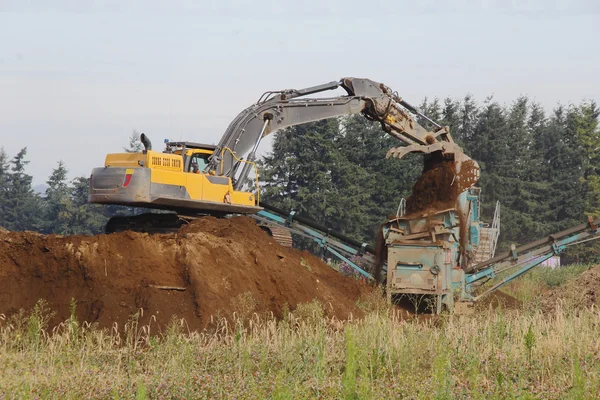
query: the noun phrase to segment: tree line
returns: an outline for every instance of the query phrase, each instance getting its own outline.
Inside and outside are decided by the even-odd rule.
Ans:
[[[33,190],[32,183],[33,177],[25,172],[25,168],[29,162],[26,158],[27,154],[27,148],[22,148],[12,159],[0,146],[0,227],[14,231],[35,231],[46,234],[75,235],[92,235],[104,232],[104,227],[109,218],[116,215],[128,215],[140,213],[138,208],[109,205],[88,204],[89,177],[81,176],[69,181],[67,167],[62,161],[58,161],[57,165],[51,172],[46,182],[47,187],[44,193],[38,193]],[[139,142],[138,136],[135,131],[129,138],[129,146],[122,148],[128,152],[134,152],[141,151],[142,146]]]
[[[420,106],[424,113],[442,125],[448,125],[454,138],[481,167],[481,177],[483,220],[491,221],[496,201],[500,201],[502,212],[500,249],[512,243],[521,244],[585,221],[587,216],[600,217],[600,152],[599,108],[594,101],[584,101],[577,105],[558,106],[550,112],[526,97],[520,97],[506,106],[491,98],[479,103],[470,94],[462,99],[424,100]],[[381,130],[379,125],[359,115],[290,127],[276,134],[271,152],[259,160],[263,200],[281,208],[300,211],[337,231],[361,241],[373,242],[379,225],[396,212],[401,198],[409,195],[412,187],[422,170],[422,155],[411,154],[400,160],[384,158],[388,149],[401,143]],[[133,208],[87,204],[89,178],[83,177],[67,180],[67,167],[60,161],[48,177],[46,193],[36,194],[31,187],[32,177],[24,171],[27,164],[25,147],[12,158],[0,149],[0,226],[10,230],[30,230],[67,235],[101,233],[109,216],[137,212]],[[571,258],[599,261],[600,248],[593,242],[568,253]],[[126,151],[139,151],[141,147],[135,132],[130,138]],[[429,122],[420,120],[426,128]]]
[[[491,222],[496,202],[501,202],[501,226],[500,249],[507,248],[511,243],[522,244],[586,221],[587,216],[600,217],[600,180],[598,174],[600,167],[600,130],[598,126],[599,109],[595,101],[584,101],[577,105],[558,106],[550,112],[526,97],[520,97],[507,106],[489,98],[479,104],[469,95],[461,99],[423,100],[420,109],[432,119],[450,127],[451,134],[468,155],[480,164],[483,219]],[[380,224],[396,212],[401,198],[409,195],[412,187],[422,170],[422,155],[409,155],[401,160],[384,158],[388,149],[401,143],[381,130],[379,125],[359,115],[287,128],[275,136],[272,152],[262,159],[263,200],[277,206],[302,212],[347,235],[363,241],[372,242]],[[600,247],[593,243],[570,250],[569,257],[581,261],[600,261]],[[430,127],[426,120],[418,120],[423,126]]]

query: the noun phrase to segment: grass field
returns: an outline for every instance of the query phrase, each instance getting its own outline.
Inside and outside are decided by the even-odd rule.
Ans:
[[[555,313],[544,314],[533,306],[520,310],[484,309],[471,316],[448,316],[405,319],[398,313],[389,311],[381,298],[373,295],[359,302],[368,313],[364,319],[342,322],[326,318],[321,303],[304,304],[280,321],[262,316],[230,323],[224,320],[210,333],[188,333],[183,322],[175,319],[165,332],[157,332],[153,325],[139,326],[133,316],[121,335],[116,330],[99,330],[70,319],[51,332],[46,329],[49,312],[41,301],[33,312],[0,319],[0,397],[15,398],[257,398],[336,398],[348,399],[417,398],[427,399],[476,398],[571,398],[575,399],[596,398],[600,390],[600,312],[596,309],[581,310],[558,308]],[[585,266],[555,271],[538,270],[507,288],[508,292],[528,301],[548,287],[562,284],[583,271]]]

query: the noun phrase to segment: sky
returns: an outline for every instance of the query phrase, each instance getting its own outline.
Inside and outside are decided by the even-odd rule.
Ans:
[[[480,102],[490,95],[506,105],[523,94],[550,110],[558,104],[578,103],[585,99],[600,100],[600,0],[494,1],[310,0],[294,1],[278,0],[160,1],[94,0],[0,1],[0,144],[11,157],[27,145],[28,172],[34,176],[34,185],[45,182],[60,159],[67,165],[70,178],[89,174],[93,167],[103,165],[106,153],[121,152],[133,130],[146,133],[159,148],[163,139],[217,143],[231,120],[267,90],[308,87],[349,76],[364,77],[387,84],[414,105],[426,98],[462,97],[469,92]],[[261,153],[269,150],[269,142],[261,144]]]

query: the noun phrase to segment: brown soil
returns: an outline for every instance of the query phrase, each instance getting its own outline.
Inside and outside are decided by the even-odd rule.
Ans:
[[[476,304],[477,308],[494,308],[494,309],[499,307],[503,309],[518,309],[522,308],[523,304],[520,300],[499,290],[491,293]]]
[[[544,312],[553,312],[559,304],[569,309],[576,309],[574,310],[589,308],[593,306],[600,307],[600,266],[593,266],[575,279],[544,294],[540,304]]]
[[[292,310],[299,304],[317,299],[326,305],[329,315],[342,319],[362,314],[354,305],[365,286],[358,281],[342,276],[311,254],[279,246],[248,217],[221,219],[207,217],[195,221],[175,234],[157,235],[129,232],[106,235],[65,237],[24,232],[0,231],[0,278],[4,285],[0,293],[0,314],[10,315],[20,309],[30,310],[39,299],[44,299],[57,314],[50,325],[64,321],[70,314],[69,305],[72,298],[77,301],[77,316],[81,321],[97,322],[100,327],[110,327],[116,322],[121,330],[131,315],[143,308],[142,323],[147,323],[153,315],[160,327],[168,324],[173,315],[186,320],[191,329],[204,329],[214,317],[230,317],[236,309],[236,297],[250,292],[258,305],[255,311],[259,313],[270,312],[280,317],[286,304]],[[182,288],[186,290],[164,290],[154,286]]]
[[[454,161],[432,156],[425,164],[424,172],[419,178],[413,187],[411,195],[407,198],[406,205],[406,215],[419,214],[423,214],[430,210],[439,211],[455,207],[457,198],[460,193],[459,186],[454,183],[456,173]]]

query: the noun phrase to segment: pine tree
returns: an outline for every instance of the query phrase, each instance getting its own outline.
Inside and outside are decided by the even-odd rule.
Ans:
[[[265,183],[262,197],[266,202],[275,204],[287,209],[293,209],[301,211],[333,229],[359,240],[370,242],[374,239],[378,226],[395,212],[401,197],[409,195],[411,187],[422,168],[421,157],[410,155],[401,160],[384,158],[389,148],[402,144],[381,130],[380,124],[371,122],[360,116],[353,116],[348,118],[293,127],[278,133],[273,144],[273,152],[262,159],[262,179]]]
[[[4,217],[8,211],[6,202],[8,193],[8,185],[9,179],[10,165],[8,160],[8,156],[5,151],[3,147],[0,147],[0,227],[6,226],[5,225]]]
[[[127,147],[123,147],[123,150],[129,153],[136,153],[141,152],[144,148],[144,147],[140,140],[140,134],[135,130],[133,130],[133,131],[129,138],[129,144]]]
[[[459,131],[454,131],[453,135],[454,139],[463,144],[465,149],[469,152],[473,149],[473,142],[472,142],[478,122],[480,110],[471,94],[467,94],[464,98],[460,110],[460,114],[461,122]],[[491,100],[491,98],[487,101]]]
[[[48,187],[45,194],[44,203],[46,213],[45,224],[43,231],[45,233],[53,233],[65,235],[74,233],[75,227],[72,222],[74,212],[70,196],[70,190],[67,184],[67,170],[63,162],[59,161],[57,166],[53,171],[47,182]]]
[[[336,212],[330,204],[328,194],[333,193],[335,189],[331,179],[331,167],[336,159],[334,143],[339,137],[339,129],[337,120],[326,120],[292,127],[277,133],[273,145],[273,151],[262,160],[263,199],[271,201],[286,209],[294,208],[304,212],[310,211],[325,216],[330,216]]]
[[[456,141],[462,146],[460,135],[461,122],[460,107],[461,107],[460,102],[447,97],[444,101],[444,106],[442,110],[440,123],[443,125],[448,126],[451,134]]]
[[[41,213],[41,200],[39,196],[33,192],[31,185],[32,177],[25,173],[25,166],[29,163],[25,159],[27,148],[25,147],[19,151],[17,155],[10,162],[11,168],[6,180],[6,188],[4,202],[5,207],[1,216],[2,220],[0,224],[7,229],[16,231],[29,230],[38,230],[43,222],[40,218]]]
[[[600,110],[595,102],[584,102],[574,109],[573,116],[575,127],[575,134],[582,146],[583,162],[583,182],[586,188],[587,199],[586,212],[590,215],[596,218],[600,218],[600,130],[598,124],[598,118],[600,114]]]
[[[491,218],[495,208],[496,201],[500,201],[502,208],[502,225],[500,241],[502,245],[506,238],[514,238],[517,234],[513,220],[514,216],[510,211],[509,204],[512,198],[511,191],[503,174],[503,170],[510,162],[510,153],[506,142],[508,125],[506,114],[506,110],[491,98],[488,98],[484,106],[478,114],[477,119],[472,115],[467,117],[463,116],[463,123],[467,123],[467,128],[463,127],[465,147],[468,155],[479,163],[481,170],[481,176],[478,186],[482,188],[482,217]],[[472,128],[468,125],[475,122],[477,123],[470,133],[465,133]],[[475,109],[469,104],[465,108],[471,112]]]
[[[104,228],[108,219],[104,214],[103,206],[98,204],[92,204],[88,203],[89,185],[89,178],[83,177],[78,177],[73,180],[69,189],[71,202],[73,210],[72,225],[72,230],[74,234],[83,234],[90,235],[104,233]]]

